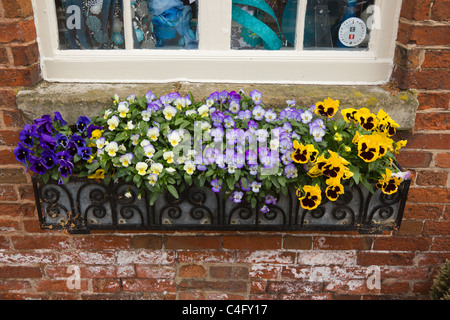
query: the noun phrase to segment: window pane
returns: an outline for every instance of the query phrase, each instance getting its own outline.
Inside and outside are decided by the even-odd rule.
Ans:
[[[295,44],[295,34],[297,18],[297,12],[298,0],[233,0],[232,13],[232,21],[231,44],[231,49],[263,49],[270,50],[293,49]]]
[[[305,21],[304,40],[304,47],[307,49],[327,49],[331,48],[336,49],[367,49],[373,20],[373,14],[375,13],[374,0],[308,0],[307,5]]]
[[[55,0],[58,19],[59,37],[60,49],[125,49],[123,18],[123,7],[122,0]]]
[[[193,0],[137,0],[131,2],[134,33],[134,47],[144,49],[164,48],[171,49],[198,49],[198,39],[197,32],[198,12],[197,1]]]

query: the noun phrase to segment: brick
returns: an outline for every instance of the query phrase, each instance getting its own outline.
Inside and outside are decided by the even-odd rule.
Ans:
[[[0,278],[40,278],[42,277],[42,273],[40,268],[38,267],[24,266],[3,266],[1,267],[0,268]]]
[[[422,280],[427,278],[429,272],[428,268],[422,267],[397,267],[386,267],[380,268],[380,275],[381,279],[388,280],[392,279],[407,280]]]
[[[418,69],[421,65],[423,60],[424,60],[425,54],[424,50],[414,49],[408,49],[401,46],[396,46],[394,60],[395,64],[402,67],[406,69],[410,69],[414,70]]]
[[[14,291],[25,290],[29,290],[31,287],[30,283],[28,281],[8,280],[0,280],[0,291]]]
[[[189,264],[188,265],[184,265],[180,266],[179,271],[179,276],[183,278],[205,278],[206,276],[206,270],[204,266],[203,265]]]
[[[391,252],[387,253],[371,252],[357,252],[357,264],[363,266],[369,266],[373,265],[384,266],[384,265],[391,266],[404,266],[413,265],[414,261],[415,253],[401,253]]]
[[[448,191],[448,189],[442,188],[435,188],[431,187],[427,188],[419,188],[413,187],[409,189],[408,196],[408,201],[411,203],[446,203],[450,202]]]
[[[31,66],[19,69],[6,68],[0,69],[0,86],[4,86],[19,87],[17,86],[31,87],[37,84],[41,79],[41,74],[39,64],[35,64]]]
[[[398,295],[403,294],[408,294],[410,291],[410,286],[409,282],[403,281],[388,281],[390,282],[383,281],[381,285],[381,293],[388,294],[394,294]]]
[[[59,263],[64,264],[74,264],[95,265],[110,265],[116,262],[116,255],[114,252],[106,251],[84,251],[79,250],[71,252],[65,251],[61,251],[59,257]]]
[[[422,64],[422,68],[450,68],[450,52],[447,50],[427,50],[425,54],[425,58]]]
[[[205,293],[201,292],[192,292],[184,291],[178,293],[179,300],[206,300]]]
[[[1,149],[0,152],[0,165],[5,165],[16,164],[18,163],[13,152],[13,149]]]
[[[247,282],[243,281],[213,281],[209,280],[187,279],[182,279],[178,285],[178,289],[182,291],[187,290],[196,290],[200,289],[203,291],[240,292],[247,292]]]
[[[330,265],[340,265],[351,266],[355,265],[356,259],[355,252],[349,251],[320,251],[315,250],[311,251],[301,252],[300,251],[297,259],[298,264],[303,265],[323,266]]]
[[[11,49],[15,66],[28,66],[33,64],[39,61],[39,51],[38,47],[37,42],[33,42],[25,45],[15,45],[11,46]]]
[[[14,201],[18,199],[18,198],[16,190],[13,186],[9,185],[0,185],[0,201]],[[1,151],[0,150],[0,154],[1,156]]]
[[[449,106],[450,94],[450,93],[432,92],[419,92],[417,98],[419,102],[419,105],[418,110],[437,109],[447,110]]]
[[[438,1],[434,1],[434,2],[431,13],[431,19],[437,21],[449,21],[450,17],[450,1],[448,0],[442,0]]]
[[[80,280],[80,288],[69,288],[67,279],[43,279],[35,281],[36,292],[75,292],[87,291],[89,287],[88,281],[83,279]]]
[[[9,239],[4,236],[0,236],[0,249],[10,249],[10,244]]]
[[[449,77],[450,73],[449,69],[420,69],[416,71],[414,70],[405,69],[400,66],[395,66],[394,70],[392,74],[392,78],[396,81],[399,88],[403,90],[412,89],[437,90],[442,89],[450,89],[450,82]]]
[[[421,237],[391,237],[385,238],[381,237],[379,238],[375,238],[374,241],[373,250],[391,250],[395,249],[397,251],[425,251],[429,250],[431,243],[431,238]]]
[[[416,115],[415,130],[450,130],[450,113],[417,113]]]
[[[220,237],[214,236],[203,236],[199,237],[189,236],[166,236],[164,239],[164,247],[167,249],[221,249],[221,241]]]
[[[132,240],[133,242],[133,248],[140,249],[162,249],[162,237],[160,236],[150,236],[144,235],[146,236],[134,236]]]
[[[20,229],[19,223],[17,220],[9,219],[2,219],[4,218],[0,219],[0,232],[10,232],[19,231]]]
[[[119,279],[95,279],[92,286],[94,292],[103,293],[117,293],[121,291],[121,283]]]
[[[407,44],[412,44],[428,46],[437,45],[444,45],[448,44],[448,34],[450,27],[445,25],[410,25],[410,31]]]
[[[449,236],[450,234],[450,221],[446,220],[435,221],[433,220],[428,220],[430,221],[425,221],[424,230],[424,235],[432,235]]]
[[[249,251],[238,251],[236,258],[238,262],[247,263],[254,263],[258,264],[259,263],[264,264],[262,263],[285,264],[290,264],[294,263],[295,259],[295,252],[281,252],[277,250],[251,250]]]
[[[404,132],[399,132],[396,137],[397,139],[402,140],[407,140],[408,142],[406,146],[402,150],[404,151],[408,149],[450,149],[450,134],[423,133],[416,133],[412,134]]]
[[[0,211],[1,215],[6,216],[11,216],[18,217],[16,216],[34,217],[35,215],[35,204],[33,203],[0,203]]]
[[[233,294],[219,293],[209,293],[207,297],[208,300],[245,300],[245,297],[242,295]]]
[[[311,279],[311,266],[283,266],[281,273],[282,280],[283,279],[287,279],[306,280],[304,281]]]
[[[252,280],[250,284],[250,293],[256,294],[259,293],[264,293],[266,292],[267,282],[263,280]]]
[[[405,168],[425,168],[429,167],[432,160],[432,153],[424,151],[408,151],[404,150],[400,150],[400,152],[397,156],[397,159],[401,166]]]
[[[18,189],[19,189],[19,196],[21,200],[24,200],[35,201],[35,197],[33,187],[32,185],[20,185]]]
[[[91,250],[98,249],[96,250],[111,249],[116,249],[118,250],[123,249],[127,249],[131,248],[131,236],[100,235],[91,235],[87,236],[83,235],[72,236],[72,241],[74,248],[79,249],[86,249]]]
[[[0,22],[0,43],[10,43],[16,41],[25,43],[30,42],[36,39],[36,31],[33,18],[29,20],[9,22]]]
[[[412,287],[412,293],[426,295],[428,298],[432,285],[433,285],[432,281],[427,281],[429,282],[415,282]]]
[[[165,250],[150,250],[143,249],[139,250],[121,250],[117,252],[117,262],[119,265],[136,264],[172,264],[175,259],[175,254],[173,251]]]
[[[431,249],[433,251],[441,251],[450,252],[450,237],[436,237],[433,239],[433,243]]]
[[[431,0],[423,0],[419,1],[415,0],[403,0],[401,12],[400,16],[407,19],[416,20],[420,21],[421,20],[427,20],[429,19],[432,2]]]
[[[8,88],[0,88],[0,106],[12,108],[15,108],[16,106],[16,96],[17,94],[16,89]]]
[[[280,249],[282,240],[281,236],[256,236],[250,235],[246,236],[223,236],[223,249],[245,249],[252,250],[275,249]]]
[[[400,228],[393,233],[395,235],[422,235],[423,225],[423,221],[419,220],[410,220],[404,219],[402,220]]]
[[[312,249],[312,237],[300,236],[296,236],[284,235],[283,240],[283,248],[286,249],[293,249],[308,250]]]
[[[139,278],[157,278],[161,279],[162,278],[171,279],[175,278],[176,274],[176,270],[174,266],[160,265],[137,265],[136,268],[136,276]]]
[[[364,237],[363,238],[359,237],[315,237],[314,236],[313,249],[324,250],[367,250],[371,248],[372,243],[372,239]]]
[[[435,162],[436,160],[436,166],[442,168],[450,168],[450,153],[439,153],[441,154],[437,154],[436,157]]]
[[[19,138],[20,130],[0,130],[0,146],[12,146],[16,147],[18,142],[19,142]]]
[[[66,249],[70,248],[70,239],[66,236],[58,236],[54,235],[42,236],[36,236],[15,236],[11,237],[12,244],[15,249]]]
[[[126,292],[132,291],[133,292],[162,292],[166,291],[171,292],[176,292],[176,285],[175,281],[166,279],[124,279],[122,281],[123,291]]]
[[[10,251],[2,250],[0,253],[0,263],[3,264],[28,264],[26,265],[33,264],[48,264],[57,263],[53,253],[49,252],[44,253],[32,252],[26,252]]]
[[[424,252],[426,253],[420,253],[418,256],[417,261],[417,265],[420,266],[425,266],[434,267],[437,265],[443,264],[447,261],[445,260],[450,260],[450,252],[439,253],[428,253]]]
[[[236,261],[234,252],[230,251],[177,251],[177,261],[181,263],[185,262],[206,263],[216,263],[214,262],[227,263],[234,262]]]
[[[415,181],[417,185],[424,186],[438,186],[442,187],[447,185],[448,173],[445,171],[419,171]]]
[[[6,48],[0,48],[0,65],[5,65],[9,64],[9,60],[8,53]]]
[[[268,281],[267,284],[267,289],[266,289],[268,293],[274,292],[275,293],[306,293],[321,292],[323,289],[323,284],[318,282],[302,281]]]
[[[279,279],[279,277],[285,267],[285,266],[278,265],[262,264],[252,264],[251,269],[249,274],[251,278],[266,279]]]
[[[4,111],[3,112],[3,119],[6,127],[18,127],[22,129],[25,123],[21,112],[17,110],[6,110]]]
[[[30,0],[16,0],[12,1],[3,1],[3,6],[5,14],[5,17],[10,18],[22,18],[27,17],[32,15],[33,11],[32,5]]]
[[[211,266],[209,269],[209,273],[212,278],[223,279],[242,279],[244,280],[249,278],[249,270],[247,267],[239,266]]]

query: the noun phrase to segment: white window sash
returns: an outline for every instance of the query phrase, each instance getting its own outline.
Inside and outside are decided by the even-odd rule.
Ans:
[[[48,81],[65,82],[113,82],[136,83],[169,82],[175,81],[248,83],[323,84],[381,84],[389,80],[393,65],[393,58],[401,4],[401,0],[376,0],[375,4],[379,9],[376,15],[383,20],[378,24],[379,28],[372,30],[368,51],[303,50],[303,31],[306,8],[306,0],[301,0],[298,8],[295,50],[274,51],[256,50],[230,50],[231,14],[231,0],[199,0],[199,31],[200,37],[198,50],[156,50],[134,49],[133,45],[130,0],[124,0],[125,50],[59,50],[58,30],[54,0],[33,0],[33,5],[40,52],[43,77]]]

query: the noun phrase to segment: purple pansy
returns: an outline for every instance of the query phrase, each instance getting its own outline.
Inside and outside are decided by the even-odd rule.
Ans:
[[[72,162],[64,160],[59,160],[59,169],[60,175],[64,178],[65,178],[69,177],[72,173],[73,168],[74,166]]]
[[[91,121],[88,117],[84,116],[80,116],[77,121],[76,124],[77,130],[80,132],[84,132]]]
[[[62,117],[62,115],[58,112],[54,112],[54,122],[59,122],[61,126],[64,126],[68,124]]]
[[[213,192],[218,193],[220,192],[222,187],[219,182],[219,179],[215,178],[217,179],[212,180],[211,183],[212,188],[211,189]]]

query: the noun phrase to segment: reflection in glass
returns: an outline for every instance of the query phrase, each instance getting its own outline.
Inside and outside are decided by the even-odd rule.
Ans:
[[[123,4],[122,0],[55,0],[58,21],[59,37],[59,45],[61,50],[70,49],[125,49],[123,18]]]
[[[341,49],[349,48],[356,49],[367,49],[370,37],[370,33],[376,10],[374,6],[374,0],[308,0],[307,5],[305,21],[304,38],[304,47],[307,49],[328,49],[326,48]]]
[[[131,2],[134,34],[134,47],[138,49],[169,48],[170,49],[178,48],[191,49],[198,49],[197,25],[198,15],[197,1],[187,0],[137,0]]]
[[[298,0],[232,0],[232,15],[231,49],[263,49],[270,50],[293,49],[295,45],[295,36]]]

